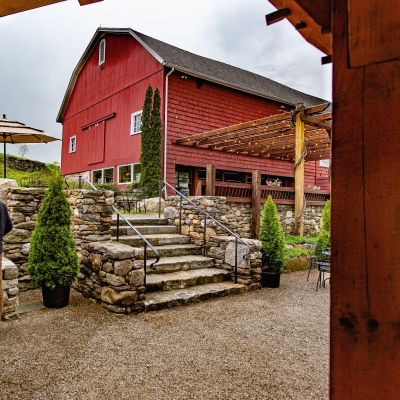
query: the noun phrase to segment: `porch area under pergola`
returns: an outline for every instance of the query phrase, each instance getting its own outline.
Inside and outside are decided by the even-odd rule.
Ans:
[[[304,161],[310,161],[331,159],[331,138],[332,114],[330,110],[330,102],[312,107],[306,108],[301,104],[297,104],[294,110],[256,120],[246,122],[219,129],[188,136],[175,140],[174,144],[207,149],[223,153],[233,153],[256,157],[267,158],[293,162],[293,172],[295,180],[295,188],[289,188],[266,186],[261,185],[261,170],[252,171],[252,184],[215,183],[216,168],[214,164],[207,165],[206,171],[205,194],[211,196],[225,196],[229,198],[233,198],[237,201],[252,202],[252,237],[257,237],[259,229],[260,217],[260,205],[270,195],[281,204],[295,204],[295,230],[299,235],[303,235],[303,213],[307,205],[323,205],[330,195],[330,191],[304,190]],[[196,190],[196,194],[201,195],[201,185]]]

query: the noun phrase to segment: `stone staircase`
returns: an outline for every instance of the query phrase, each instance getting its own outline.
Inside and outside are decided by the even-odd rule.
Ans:
[[[239,293],[245,290],[245,286],[240,284],[235,285],[232,281],[229,272],[215,267],[214,259],[210,257],[204,257],[198,247],[190,243],[190,237],[178,234],[177,226],[167,225],[167,219],[140,215],[127,218],[132,225],[153,245],[160,255],[160,260],[155,266],[156,270],[150,270],[150,264],[155,261],[155,254],[149,247],[147,251],[147,275],[146,282],[147,290],[145,304],[145,311],[150,311],[192,303],[210,298]],[[142,259],[144,255],[143,241],[124,221],[120,219],[119,242],[142,250]],[[116,222],[116,216],[114,216],[112,227],[113,240],[116,240],[117,231]]]

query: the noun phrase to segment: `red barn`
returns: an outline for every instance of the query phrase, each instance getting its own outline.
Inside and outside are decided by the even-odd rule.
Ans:
[[[293,171],[293,162],[232,153],[222,153],[203,148],[180,146],[174,143],[176,139],[292,110],[298,102],[308,107],[323,103],[323,99],[313,97],[256,74],[185,51],[130,29],[99,28],[92,39],[73,73],[56,121],[63,124],[62,171],[64,175],[85,174],[95,183],[113,182],[123,187],[140,177],[140,117],[146,89],[149,84],[159,88],[162,100],[163,120],[163,176],[166,181],[177,186],[186,188],[190,194],[194,194],[198,181],[205,178],[205,168],[207,164],[216,164],[216,181],[247,183],[253,170],[260,169],[263,179],[280,179],[284,186],[294,186]],[[305,187],[316,185],[328,190],[327,167],[321,167],[319,161],[305,162]]]

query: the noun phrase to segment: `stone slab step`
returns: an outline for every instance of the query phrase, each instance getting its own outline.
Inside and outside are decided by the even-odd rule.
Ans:
[[[154,225],[166,225],[168,224],[168,220],[162,217],[158,219],[158,213],[157,216],[149,216],[141,214],[137,215],[131,216],[125,216],[125,217],[133,226]],[[112,226],[116,226],[117,224],[117,216],[113,214],[112,221]],[[120,225],[123,226],[127,226],[126,222],[121,218],[120,219]]]
[[[220,283],[214,283],[189,287],[184,289],[180,289],[168,291],[148,293],[146,294],[145,307],[145,311],[153,311],[177,306],[186,305],[191,303],[205,300],[211,298],[220,297],[232,294],[237,294],[246,290],[246,285],[235,284],[231,281],[225,281]]]
[[[147,293],[159,291],[167,291],[186,288],[192,286],[223,282],[225,280],[230,277],[230,273],[225,270],[214,268],[207,268],[203,269],[191,270],[160,274],[154,274],[148,275],[146,280],[147,288]]]
[[[140,233],[144,235],[155,234],[172,234],[177,233],[177,227],[172,225],[142,225],[144,226],[136,225],[138,226],[133,225]],[[122,236],[126,235],[128,236],[136,234],[134,230],[128,226],[119,226],[119,235]],[[111,230],[112,237],[117,235],[117,227],[113,226]]]
[[[153,246],[172,245],[188,244],[190,242],[190,238],[187,236],[175,234],[154,234],[150,235],[145,235],[146,238]],[[134,247],[143,247],[143,240],[137,235],[130,236],[122,236],[119,238],[119,242]],[[116,237],[112,237],[112,240],[116,240]]]
[[[192,255],[202,255],[201,251],[202,249],[195,245],[191,244],[180,244],[178,245],[175,244],[171,245],[154,246],[159,253],[161,257],[172,257]],[[136,253],[137,257],[143,259],[144,253],[144,248],[138,248]],[[155,258],[155,253],[148,247],[147,257],[151,258]]]
[[[154,259],[147,259],[147,274],[162,274],[171,272],[191,270],[197,269],[208,268],[213,268],[215,264],[214,259],[209,257],[205,257],[201,255],[186,255],[188,256],[170,257],[162,257],[157,264],[154,264],[155,270],[150,270],[150,264],[156,260]]]

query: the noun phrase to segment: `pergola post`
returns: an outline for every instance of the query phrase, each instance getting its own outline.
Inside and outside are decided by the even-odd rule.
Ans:
[[[215,196],[215,184],[216,170],[216,166],[213,164],[208,164],[206,167],[206,190],[205,195],[208,196]]]
[[[252,173],[252,202],[251,225],[251,238],[256,239],[258,238],[260,227],[261,209],[260,211],[261,199],[261,170],[253,170]]]
[[[296,133],[295,162],[295,173],[294,171],[295,179],[295,221],[294,230],[296,235],[303,236],[304,230],[304,224],[302,216],[302,213],[304,205],[304,154],[303,156],[304,148],[304,123],[301,118],[301,115],[305,113],[301,110],[303,109],[303,104],[297,104],[296,109],[297,111],[295,115]]]

